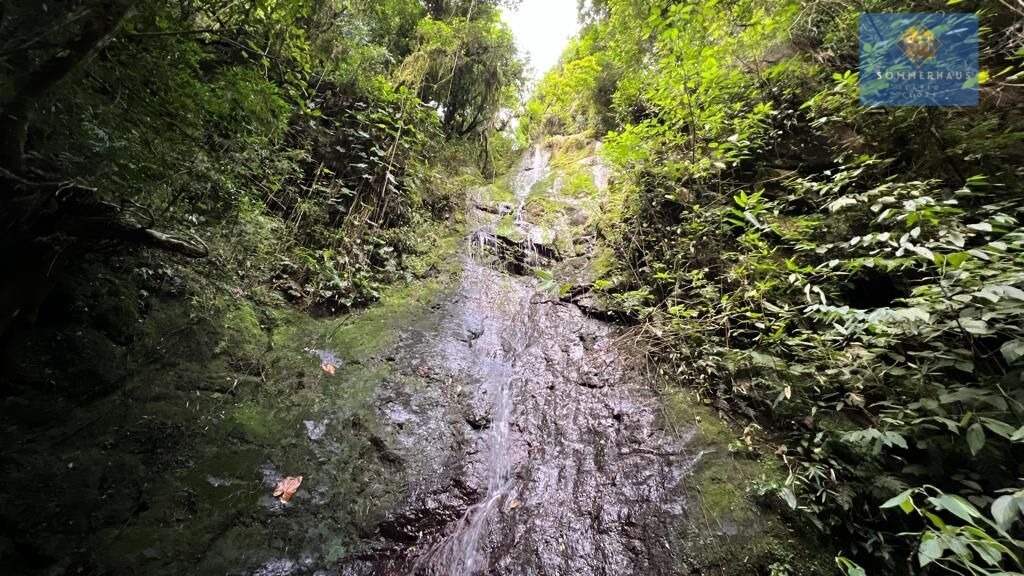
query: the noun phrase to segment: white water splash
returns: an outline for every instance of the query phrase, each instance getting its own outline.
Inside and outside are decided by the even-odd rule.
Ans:
[[[487,529],[488,522],[501,508],[514,486],[510,453],[510,424],[513,412],[514,382],[513,358],[503,358],[499,334],[485,334],[488,345],[482,345],[482,349],[490,349],[494,357],[480,357],[478,366],[488,395],[491,399],[490,422],[487,438],[488,450],[487,491],[479,501],[467,509],[445,540],[437,544],[427,558],[433,568],[451,576],[465,576],[483,573],[487,570],[487,557],[482,551],[481,541]],[[543,146],[534,146],[523,158],[512,183],[516,206],[512,212],[515,226],[525,228],[529,226],[524,217],[525,205],[532,189],[546,174],[550,154],[543,150]],[[511,300],[517,304],[529,306],[528,291],[525,297]],[[536,253],[532,238],[527,239],[530,256],[535,259]],[[488,310],[467,311],[488,314]],[[412,569],[414,574],[419,569],[418,565]]]

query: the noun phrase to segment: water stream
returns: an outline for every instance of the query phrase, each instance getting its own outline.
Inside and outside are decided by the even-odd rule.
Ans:
[[[480,540],[487,522],[504,503],[513,485],[509,427],[513,408],[513,394],[517,347],[527,343],[532,335],[527,323],[507,327],[514,329],[505,333],[500,355],[494,349],[488,356],[481,358],[481,366],[487,391],[492,399],[488,440],[487,490],[482,499],[467,510],[454,529],[451,535],[439,544],[441,565],[450,576],[458,576],[476,573],[486,568],[486,560],[480,552]],[[534,146],[531,153],[525,154],[513,183],[516,206],[513,212],[515,226],[525,225],[523,215],[527,198],[534,185],[543,177],[548,158],[541,146]],[[488,311],[484,309],[473,312],[483,315],[480,324],[488,323]],[[529,300],[526,309],[513,312],[529,314]],[[465,318],[475,325],[477,318]],[[489,344],[488,339],[476,346]],[[534,245],[527,236],[527,245]],[[474,266],[469,270],[481,271]],[[483,254],[470,254],[472,258]]]
[[[507,183],[467,192],[467,234],[459,268],[393,289],[380,303],[360,313],[336,318],[283,317],[267,337],[254,316],[249,353],[233,356],[192,323],[177,300],[157,303],[148,326],[163,362],[148,366],[116,392],[89,401],[60,399],[50,375],[49,351],[26,365],[39,373],[21,405],[9,399],[7,420],[0,422],[9,440],[0,462],[8,480],[3,519],[14,528],[0,534],[0,565],[4,574],[141,574],[171,576],[184,573],[247,576],[572,576],[719,574],[728,554],[694,558],[694,549],[760,530],[757,517],[747,510],[731,519],[724,510],[742,499],[738,489],[718,492],[719,518],[703,515],[702,500],[686,501],[693,470],[712,444],[688,426],[697,416],[665,417],[670,404],[656,394],[623,330],[591,316],[596,307],[566,301],[551,290],[552,279],[588,287],[601,192],[610,176],[588,143],[557,154],[538,146],[527,151]],[[92,342],[110,366],[121,366],[113,345],[78,335],[57,344]],[[721,449],[699,471],[715,484],[735,473],[737,465],[716,469]],[[259,355],[260,377],[242,377],[221,354],[250,361]],[[273,496],[281,480],[302,476],[301,486],[287,504]],[[597,190],[560,184],[590,174]],[[4,553],[21,563],[8,570]]]
[[[416,534],[416,546],[396,550],[350,574],[422,574],[456,576],[487,574],[672,574],[673,559],[666,543],[685,516],[683,480],[700,455],[689,452],[683,439],[659,431],[656,399],[615,342],[616,330],[541,292],[529,269],[538,259],[525,209],[530,192],[546,175],[548,154],[539,146],[526,153],[511,181],[516,204],[509,213],[470,210],[473,225],[459,288],[445,311],[446,319],[438,332],[416,337],[415,356],[444,368],[457,394],[465,422],[450,442],[460,461],[445,461],[450,476],[436,475],[442,464],[436,459],[419,475],[413,472],[411,496],[392,521],[401,533]],[[523,238],[525,268],[522,275],[510,274],[490,257],[500,243],[493,238],[499,221],[511,215],[515,230],[501,233]],[[460,500],[466,502],[455,519],[431,533],[424,518],[437,518]],[[407,437],[414,450],[438,450],[413,436]],[[419,421],[439,418],[422,414]]]

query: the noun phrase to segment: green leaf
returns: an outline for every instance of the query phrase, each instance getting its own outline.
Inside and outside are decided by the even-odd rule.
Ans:
[[[920,566],[925,566],[933,561],[941,558],[944,548],[941,540],[937,538],[935,534],[931,533],[925,533],[922,537],[918,550],[918,557]]]
[[[996,419],[985,417],[979,418],[987,429],[997,435],[1007,439],[1012,439],[1016,431],[1011,425]]]
[[[985,435],[984,430],[981,424],[976,422],[968,428],[966,436],[967,442],[972,454],[976,455],[983,447],[985,443]]]
[[[779,490],[781,495],[791,509],[797,509],[797,500],[795,495],[791,489],[787,487],[783,487]]]
[[[839,556],[835,559],[837,564],[844,572],[846,576],[866,576],[866,571],[861,567],[852,561],[844,557]]]
[[[893,497],[888,500],[879,507],[883,509],[898,506],[906,513],[910,513],[914,508],[912,496],[914,489],[908,489]]]
[[[902,435],[896,432],[888,431],[883,433],[881,438],[884,445],[888,447],[895,446],[905,449],[909,448],[906,441]]]
[[[991,512],[994,519],[998,526],[1003,530],[1007,530],[1017,516],[1019,511],[1015,495],[1003,495],[995,500],[991,506]]]
[[[980,512],[970,503],[963,498],[955,495],[943,494],[941,496],[929,499],[936,507],[950,512],[966,522],[973,524],[973,519],[982,517]]]
[[[961,327],[969,333],[975,335],[987,335],[992,333],[992,331],[984,320],[973,318],[962,318],[959,321]]]
[[[923,511],[925,516],[931,521],[934,526],[940,529],[944,529],[946,525],[944,521],[938,516],[932,513],[927,511]]]
[[[1024,340],[1011,340],[1004,343],[1000,348],[1000,352],[1008,364],[1014,364],[1024,356]]]
[[[945,255],[945,259],[949,266],[953,268],[957,268],[964,262],[969,259],[972,255],[962,252]]]
[[[548,281],[549,282],[554,280],[553,274],[546,270],[538,268],[533,269],[535,276],[544,281]]]
[[[984,559],[986,563],[993,567],[998,566],[1002,558],[1003,547],[989,537],[985,534],[988,540],[977,540],[969,542],[970,546]]]

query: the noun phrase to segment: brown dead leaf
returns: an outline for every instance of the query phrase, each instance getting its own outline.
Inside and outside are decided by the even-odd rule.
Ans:
[[[514,499],[510,504],[508,508],[509,512],[510,511],[514,510],[520,506],[521,506],[522,502],[518,499]]]
[[[275,488],[273,495],[275,497],[280,497],[281,503],[287,503],[299,488],[302,482],[303,478],[302,476],[293,477],[289,476],[280,481]]]
[[[329,374],[334,375],[336,371],[336,367],[334,364],[325,362],[321,366],[322,370]]]

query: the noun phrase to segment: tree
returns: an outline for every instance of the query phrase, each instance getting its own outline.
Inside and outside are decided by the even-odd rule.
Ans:
[[[15,174],[24,170],[24,150],[33,108],[56,86],[92,57],[117,29],[136,4],[138,0],[101,0],[90,4],[86,3],[70,11],[55,23],[50,23],[51,18],[37,2],[18,2],[11,7],[9,14],[5,14],[2,71],[4,88],[0,93],[0,167]],[[13,34],[17,31],[35,31],[37,34]],[[54,36],[61,40],[55,47],[50,41]],[[44,47],[39,46],[43,37],[48,40]]]
[[[456,17],[447,22],[430,18],[422,20],[417,31],[418,47],[405,61],[399,72],[400,81],[414,87],[422,100],[435,105],[443,115],[445,128],[449,136],[462,137],[487,126],[500,109],[514,106],[524,82],[524,65],[518,54],[511,31],[500,19],[500,13],[492,8],[480,8],[478,14],[488,14],[472,20]]]

